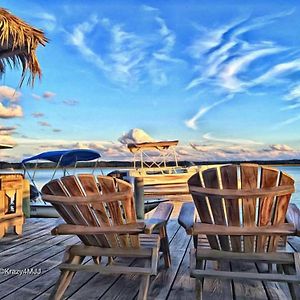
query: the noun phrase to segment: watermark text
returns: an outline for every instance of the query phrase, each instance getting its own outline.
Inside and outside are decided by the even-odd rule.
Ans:
[[[16,275],[20,276],[29,275],[39,275],[42,273],[42,269],[38,268],[32,268],[18,269],[4,268],[0,268],[0,275]]]

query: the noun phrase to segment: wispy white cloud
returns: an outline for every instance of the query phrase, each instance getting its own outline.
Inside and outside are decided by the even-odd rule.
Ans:
[[[291,10],[277,14],[253,18],[242,18],[238,20],[214,29],[200,28],[199,35],[193,43],[188,47],[188,51],[197,64],[195,71],[198,74],[186,84],[186,90],[196,90],[208,86],[214,89],[217,97],[221,94],[233,95],[237,93],[248,93],[250,89],[259,86],[261,87],[269,83],[276,78],[290,74],[300,69],[300,63],[298,58],[291,61],[276,63],[276,59],[267,59],[271,56],[277,58],[279,53],[291,51],[289,48],[278,45],[275,42],[263,40],[250,43],[245,34],[256,29],[261,28],[276,21],[281,18],[291,15],[295,11]],[[212,109],[227,101],[216,101],[202,108],[192,118],[184,123],[190,128],[197,129],[197,121]],[[256,64],[259,60],[263,64]],[[275,64],[269,65],[275,60]],[[265,61],[260,59],[266,57]]]
[[[290,110],[294,110],[300,108],[300,84],[298,83],[294,84],[292,84],[289,88],[288,86],[289,91],[288,92],[283,98],[286,102],[289,104],[281,108],[282,111]]]
[[[279,47],[270,47],[272,48],[267,48],[256,50],[251,51],[243,56],[236,59],[231,60],[224,68],[221,72],[219,76],[220,81],[220,85],[230,92],[239,92],[244,89],[245,86],[249,86],[248,82],[238,79],[237,76],[240,72],[246,69],[252,62],[261,57],[281,52],[285,48]],[[250,83],[251,86],[254,83]],[[257,85],[257,80],[256,83]]]
[[[198,128],[197,125],[197,121],[208,112],[217,106],[226,102],[230,100],[234,96],[230,95],[226,97],[225,97],[222,99],[213,103],[210,105],[201,107],[195,115],[189,119],[185,121],[185,125],[190,128],[195,130]]]
[[[296,122],[300,120],[300,114],[297,115],[289,118],[284,121],[278,123],[273,126],[273,130],[278,129],[284,126],[289,125]]]
[[[232,144],[245,145],[260,145],[264,144],[262,142],[258,142],[253,140],[245,139],[239,139],[221,138],[212,136],[210,133],[207,133],[202,136],[202,138],[205,140],[219,142]]]
[[[96,16],[92,16],[89,20],[82,23],[74,27],[73,32],[68,35],[69,39],[69,42],[76,47],[76,48],[86,59],[94,64],[101,69],[107,71],[107,69],[101,57],[97,54],[87,45],[86,36],[88,34],[92,32],[99,21],[97,17]]]
[[[282,111],[291,110],[292,110],[296,109],[300,107],[300,100],[298,101],[293,104],[291,104],[287,106],[281,108]]]
[[[41,12],[39,13],[35,13],[34,17],[40,21],[41,27],[47,30],[48,31],[52,31],[55,29],[57,21],[55,15],[51,14],[47,12]]]
[[[85,59],[100,69],[109,80],[127,87],[134,87],[149,80],[156,84],[163,85],[168,82],[168,65],[181,61],[171,56],[175,44],[176,38],[175,34],[167,25],[165,20],[159,16],[159,11],[155,9],[150,9],[146,6],[141,8],[151,16],[148,20],[156,24],[157,30],[146,34],[137,33],[137,30],[128,30],[126,24],[122,24],[116,23],[107,18],[98,19],[97,15],[84,22],[75,26],[72,32],[68,34],[70,44],[76,47]],[[105,45],[100,53],[94,49],[95,42],[90,35],[96,31],[100,31],[108,36],[105,40]]]
[[[295,60],[283,63],[278,64],[273,67],[268,71],[253,81],[252,85],[257,85],[262,84],[268,82],[270,82],[270,80],[286,74],[288,74],[299,71],[300,69],[300,59],[295,59]]]
[[[300,99],[300,84],[299,84],[292,86],[289,92],[284,98],[284,99],[288,101],[296,99]]]
[[[160,11],[156,8],[148,5],[143,5],[141,6],[144,11],[152,12],[156,12]]]

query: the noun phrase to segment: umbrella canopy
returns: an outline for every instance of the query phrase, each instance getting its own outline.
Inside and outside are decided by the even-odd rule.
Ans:
[[[13,67],[22,66],[22,73],[20,85],[22,85],[27,72],[29,71],[28,85],[29,84],[33,85],[36,75],[41,76],[41,69],[36,54],[36,49],[40,44],[44,46],[48,41],[43,32],[42,31],[31,26],[9,12],[6,9],[0,8],[0,75],[4,73],[6,65]]]

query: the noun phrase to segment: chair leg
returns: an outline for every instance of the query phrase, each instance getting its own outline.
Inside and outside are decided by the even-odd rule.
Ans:
[[[200,279],[196,278],[195,285],[196,295],[195,299],[200,300],[204,299],[203,298],[203,278]]]
[[[198,235],[193,235],[193,240],[194,248],[196,249],[197,248],[198,240]]]
[[[64,270],[62,270],[59,278],[55,285],[54,289],[53,289],[49,298],[49,299],[54,300],[58,300],[62,298],[64,293],[68,287],[70,283],[76,272],[72,271]],[[70,255],[69,250],[68,248],[65,253],[64,262],[64,263],[75,264],[81,264],[84,258],[85,257],[79,256]]]
[[[297,284],[289,283],[288,284],[288,285],[292,300],[299,300],[300,295],[299,294],[299,286]],[[284,273],[290,275],[295,274],[295,272],[296,271],[292,270],[292,267],[288,265],[283,265],[283,267]]]
[[[142,275],[142,277],[141,281],[138,295],[137,300],[147,300],[147,296],[150,282],[150,274],[146,275]],[[145,262],[145,267],[149,267],[150,265],[150,261],[147,259]]]
[[[93,256],[93,260],[95,264],[99,265],[101,262],[101,256]]]
[[[198,300],[202,300],[203,298],[203,288],[204,278],[196,278],[195,280],[196,298]],[[197,260],[196,258],[196,269],[204,269],[204,260]]]
[[[171,259],[169,247],[169,243],[166,228],[165,224],[164,226],[161,227],[159,231],[160,238],[161,250],[162,250],[165,264],[166,269],[167,268],[169,268],[171,264]]]
[[[150,275],[143,275],[142,278],[140,286],[138,295],[137,300],[145,300],[147,299],[147,295],[149,287],[150,279]]]

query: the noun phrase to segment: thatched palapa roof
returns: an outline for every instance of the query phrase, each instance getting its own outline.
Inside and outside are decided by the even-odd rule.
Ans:
[[[22,85],[26,75],[29,71],[28,84],[33,85],[36,75],[41,76],[41,69],[36,54],[36,50],[40,43],[43,47],[48,41],[44,34],[44,32],[31,26],[9,12],[6,9],[0,8],[0,75],[4,74],[6,66],[8,65],[12,68],[21,66],[22,72],[20,85]]]

